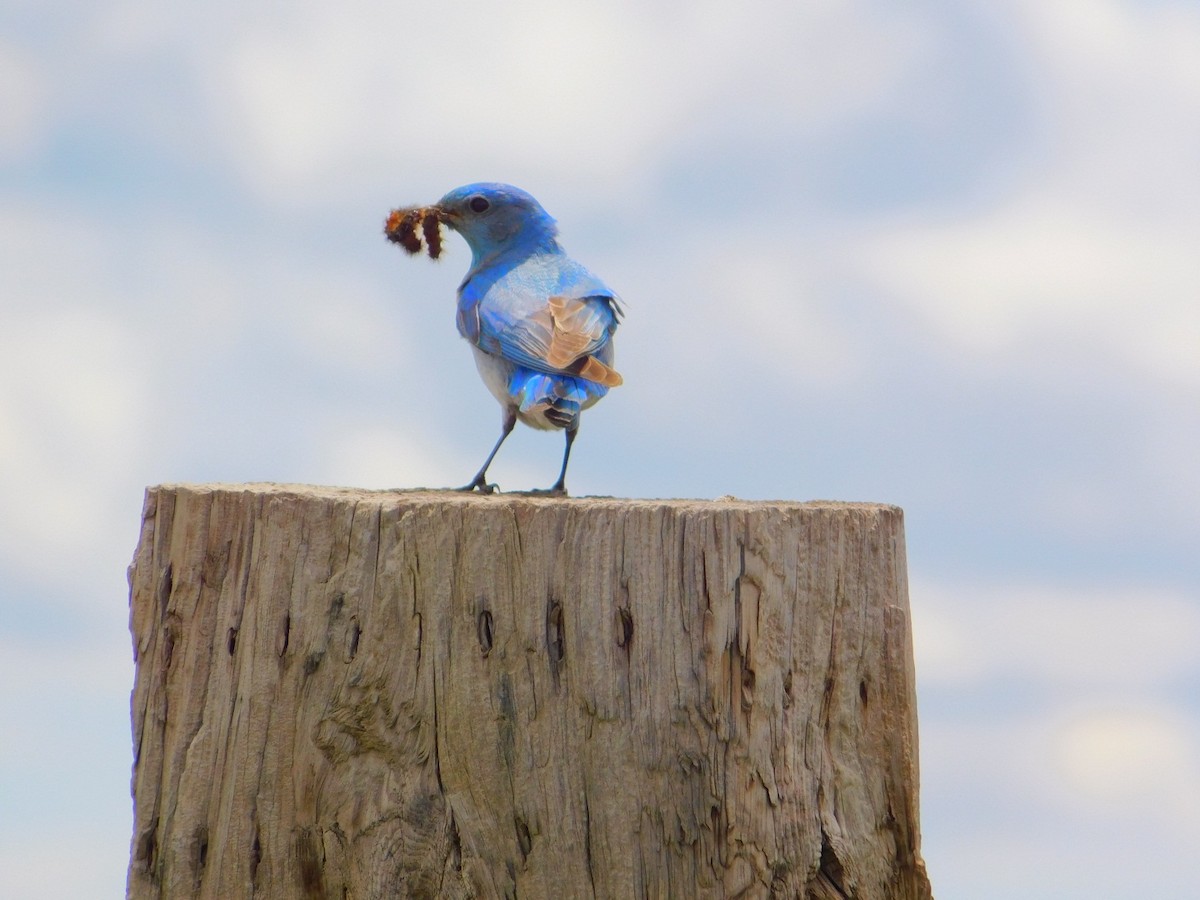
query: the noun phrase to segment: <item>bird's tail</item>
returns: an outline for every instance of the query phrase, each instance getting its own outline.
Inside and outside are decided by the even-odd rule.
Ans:
[[[518,366],[511,377],[509,388],[510,394],[518,401],[520,415],[526,422],[548,428],[562,428],[570,430],[577,428],[581,411],[607,393],[608,388],[582,378],[566,375],[541,373]]]

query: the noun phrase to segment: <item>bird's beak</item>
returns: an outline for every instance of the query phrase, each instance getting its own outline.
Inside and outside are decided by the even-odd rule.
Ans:
[[[449,209],[439,204],[435,204],[426,208],[426,211],[435,215],[439,221],[457,230],[457,226],[461,218]]]

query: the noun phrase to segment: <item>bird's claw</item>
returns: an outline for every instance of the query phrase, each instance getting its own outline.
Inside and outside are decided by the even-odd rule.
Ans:
[[[531,489],[527,493],[531,495],[554,497],[568,497],[569,495],[564,485],[556,485],[546,489]]]
[[[494,483],[488,483],[480,477],[472,482],[455,490],[461,492],[473,492],[477,491],[482,494],[487,495],[500,492],[498,484]]]

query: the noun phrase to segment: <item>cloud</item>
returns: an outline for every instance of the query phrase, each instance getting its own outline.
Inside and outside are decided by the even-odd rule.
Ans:
[[[479,460],[473,463],[458,452],[442,447],[433,450],[427,441],[415,441],[410,429],[377,424],[358,424],[336,429],[325,450],[324,472],[331,483],[348,484],[381,489],[397,487],[448,487],[466,483],[484,457],[485,450],[481,449]]]
[[[1200,263],[1193,249],[1200,243],[1200,220],[1160,226],[1099,214],[1075,203],[1055,200],[1039,190],[992,212],[953,222],[898,227],[868,246],[868,260],[881,286],[913,308],[934,331],[969,353],[1018,354],[1035,334],[1051,335],[1065,347],[1083,347],[1115,358],[1151,377],[1200,385],[1200,307],[1194,301],[1200,294]]]
[[[1166,810],[1192,823],[1191,831],[1200,838],[1200,821],[1193,801],[1200,795],[1200,732],[1194,720],[1173,708],[1158,704],[1096,704],[1069,711],[1054,724],[1052,761],[1061,786],[1096,811],[1113,815],[1130,815],[1133,810],[1152,813]]]
[[[109,624],[90,638],[63,640],[61,635],[32,638],[0,633],[0,684],[36,687],[42,696],[69,696],[89,703],[127,694],[132,687],[133,673],[132,651],[122,614],[120,624]],[[39,741],[26,739],[21,742],[30,754],[22,763],[30,763],[39,752],[45,752],[45,746],[38,750]],[[3,747],[3,756],[11,761],[9,754],[17,752],[18,742],[9,740]],[[47,723],[40,721],[28,723],[30,732],[35,732]],[[9,702],[11,695],[3,699]],[[5,765],[3,771],[11,771]]]
[[[626,171],[672,123],[662,77],[651,79],[634,60],[651,58],[650,36],[632,22],[630,8],[545,3],[528,3],[445,11],[426,9],[419,33],[410,28],[411,10],[398,6],[374,9],[368,17],[311,4],[285,22],[246,22],[226,44],[199,48],[196,75],[202,86],[216,136],[228,159],[255,189],[275,201],[308,202],[367,177],[376,181],[409,181],[404,172],[478,171],[479,177],[537,171],[545,177],[584,170],[607,179]],[[447,175],[443,190],[466,177]]]
[[[1133,4],[1113,2],[1020,3],[1017,17],[1030,66],[1038,82],[1040,148],[1013,183],[987,207],[919,213],[876,223],[864,247],[864,262],[879,288],[921,315],[927,327],[964,353],[982,357],[1013,356],[1040,339],[1050,352],[1085,350],[1092,359],[1112,361],[1150,380],[1200,386],[1200,306],[1194,300],[1200,293],[1200,182],[1184,175],[1200,156],[1200,118],[1187,113],[1200,107],[1200,12],[1179,4]]]
[[[134,665],[122,614],[118,623],[108,618],[82,636],[65,627],[39,637],[0,635],[0,718],[5,724],[6,739],[0,743],[0,791],[5,796],[6,814],[0,825],[0,896],[11,897],[67,898],[121,895],[132,823],[128,778],[132,759],[127,707]],[[65,852],[73,862],[68,866],[59,865]]]
[[[632,198],[671,151],[700,137],[736,141],[750,130],[822,130],[839,127],[890,100],[904,72],[919,61],[928,25],[911,17],[878,15],[865,4],[818,3],[790,10],[765,1],[733,8],[710,1],[682,10],[661,4],[524,1],[496,7],[487,4],[421,9],[418,26],[408,4],[363,2],[335,10],[312,2],[288,7],[286,16],[227,3],[211,7],[206,17],[140,17],[141,3],[119,3],[94,16],[81,46],[112,79],[133,58],[158,66],[169,57],[175,70],[156,89],[137,88],[140,107],[162,113],[147,119],[194,137],[265,199],[286,205],[328,205],[368,184],[450,185],[475,177],[571,184],[573,190],[611,196],[614,184]],[[179,120],[177,104],[198,101],[200,120]],[[164,133],[159,145],[193,156],[186,143]]]
[[[635,271],[617,271],[613,282],[634,284],[639,294],[629,301],[627,319],[617,337],[618,365],[628,381],[618,393],[659,422],[678,420],[679,427],[689,428],[697,424],[692,403],[663,404],[662,397],[699,398],[727,410],[763,396],[796,391],[818,391],[863,382],[871,362],[865,341],[827,295],[830,269],[817,253],[798,252],[785,235],[742,234],[721,223],[713,234],[676,237],[677,253],[642,260]],[[770,388],[761,386],[748,372],[763,373]],[[713,252],[712,241],[720,241],[720,252]]]
[[[1017,13],[1039,78],[1055,155],[1052,175],[1077,192],[1089,194],[1091,203],[1138,214],[1164,215],[1193,208],[1200,189],[1193,179],[1180,180],[1176,174],[1187,170],[1200,142],[1200,120],[1186,112],[1200,105],[1200,10],[1188,3],[1134,3],[1117,0],[1068,0],[1052,4],[1021,0]]]
[[[1200,671],[1200,651],[1194,639],[1200,632],[1200,605],[1195,598],[1153,587],[1069,589],[1035,585],[948,585],[917,582],[912,587],[915,646],[919,681],[931,687],[961,689],[997,680],[1034,684],[1044,694],[1074,696],[1118,692],[1137,694],[1195,677]]]
[[[1170,866],[1148,873],[1139,861],[1156,852],[1187,858],[1200,833],[1193,799],[1200,790],[1200,732],[1190,705],[1170,699],[1179,686],[1193,683],[1200,672],[1200,654],[1193,637],[1200,632],[1200,604],[1185,595],[1155,587],[1071,589],[1041,585],[956,585],[915,582],[912,589],[914,640],[921,707],[921,760],[928,863],[944,893],[962,885],[987,885],[983,897],[1009,897],[1015,884],[1005,846],[1018,854],[1025,873],[1044,856],[1055,861],[1056,880],[1041,881],[1027,894],[1037,897],[1141,896],[1187,896],[1193,864]],[[970,819],[972,827],[948,826]]]
[[[1193,801],[1200,787],[1200,734],[1187,711],[1145,696],[1135,701],[1112,701],[990,704],[973,715],[956,715],[945,708],[923,707],[920,739],[925,858],[940,894],[1000,899],[1017,895],[1039,898],[1141,897],[1190,897],[1198,869],[1191,849],[1200,838],[1200,821]],[[972,688],[965,689],[955,706],[969,706]],[[1146,859],[1170,859],[1175,863],[1146,867]],[[1041,873],[1031,885],[1028,872]]]
[[[850,327],[830,310],[825,289],[830,281],[820,262],[808,255],[801,263],[786,240],[773,236],[747,245],[732,237],[726,242],[725,253],[705,260],[698,271],[691,273],[694,311],[709,322],[725,321],[724,338],[734,345],[726,351],[752,360],[763,360],[771,368],[812,389],[859,380],[867,366],[867,348],[857,341]]]
[[[5,565],[31,579],[46,579],[75,585],[90,578],[75,565],[82,558],[106,557],[117,550],[113,542],[122,532],[103,525],[112,522],[116,493],[136,463],[146,393],[137,372],[138,344],[118,317],[93,309],[61,307],[38,314],[8,317],[0,342],[0,548]],[[132,522],[125,538],[136,533]]]
[[[0,164],[10,164],[30,158],[45,138],[45,134],[51,121],[47,108],[48,101],[46,80],[37,63],[31,55],[6,40],[0,40]]]
[[[124,895],[130,835],[110,821],[89,827],[76,825],[71,822],[72,810],[62,809],[63,819],[52,831],[39,829],[6,836],[0,844],[0,894],[9,897],[36,897],[40,900],[76,900],[89,897],[118,897]],[[69,865],[63,865],[64,853],[71,860]]]
[[[1013,704],[1006,709],[994,708],[987,715],[955,716],[942,711],[922,715],[920,739],[923,781],[933,803],[940,806],[965,792],[974,794],[988,807],[986,818],[1060,818],[1127,817],[1131,822],[1158,814],[1171,820],[1182,831],[1200,837],[1200,821],[1192,802],[1200,786],[1200,729],[1187,710],[1147,695],[1136,697],[1127,694],[1122,700],[1099,696],[1083,701],[1051,699],[1049,703]]]
[[[483,400],[479,408],[496,411],[496,428],[486,431],[486,442],[473,449],[461,446],[452,448],[441,444],[436,433],[422,432],[418,438],[415,428],[377,424],[349,423],[332,431],[335,435],[321,450],[321,473],[323,482],[378,489],[427,487],[437,489],[464,485],[474,475],[499,434],[499,408]],[[506,441],[488,473],[489,482],[500,484],[502,490],[516,491],[548,487],[557,475],[563,448],[561,436],[538,433],[519,427]],[[574,493],[583,493],[588,484],[585,471],[576,471],[577,477],[568,477]]]

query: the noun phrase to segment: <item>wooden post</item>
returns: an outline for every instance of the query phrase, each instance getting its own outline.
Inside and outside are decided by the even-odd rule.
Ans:
[[[131,625],[138,673],[132,699],[135,817],[128,885],[130,898],[673,897],[928,898],[931,893],[919,852],[917,738],[902,515],[896,507],[819,502],[659,501],[387,492],[267,485],[171,486],[149,489],[131,581]]]

